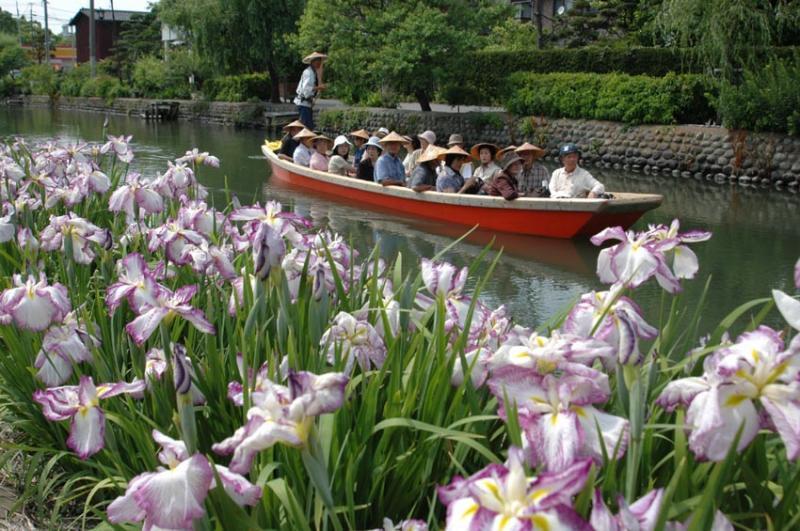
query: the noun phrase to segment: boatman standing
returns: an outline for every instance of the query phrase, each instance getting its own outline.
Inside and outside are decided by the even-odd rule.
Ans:
[[[319,93],[325,90],[326,86],[323,82],[323,63],[327,59],[327,55],[319,52],[315,52],[303,58],[303,63],[310,65],[304,70],[297,88],[294,103],[297,107],[301,123],[302,122],[309,130],[314,131],[313,114],[313,108],[315,100]]]

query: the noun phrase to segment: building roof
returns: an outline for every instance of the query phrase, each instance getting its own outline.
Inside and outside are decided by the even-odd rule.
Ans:
[[[96,23],[101,22],[111,22],[112,20],[118,22],[127,22],[135,15],[144,15],[149,12],[142,11],[114,10],[113,15],[111,10],[105,9],[95,9],[95,19]],[[84,8],[79,10],[73,18],[69,21],[69,25],[73,26],[77,24],[77,20],[81,15],[90,16],[90,9]]]

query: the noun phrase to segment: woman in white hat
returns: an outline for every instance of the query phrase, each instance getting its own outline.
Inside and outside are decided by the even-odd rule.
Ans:
[[[364,181],[374,182],[374,171],[376,163],[384,148],[381,145],[377,136],[371,136],[365,146],[364,155],[359,163],[356,178]]]
[[[320,171],[328,171],[330,158],[328,154],[330,150],[332,143],[331,139],[323,135],[317,135],[312,140],[313,152],[311,157],[309,166],[312,169]]]
[[[335,138],[333,145],[333,153],[330,159],[328,169],[329,173],[345,176],[355,176],[355,167],[349,161],[349,155],[351,144],[344,135],[340,135]]]
[[[313,108],[315,100],[319,93],[325,90],[327,86],[322,82],[323,66],[323,62],[328,56],[319,52],[315,52],[303,58],[303,63],[309,65],[303,72],[297,87],[294,103],[297,107],[301,122],[310,130],[314,130],[313,115]]]
[[[404,159],[403,163],[407,176],[410,176],[416,167],[421,154],[427,150],[429,146],[436,144],[436,136],[434,132],[430,130],[427,130],[416,136],[419,140],[420,144],[419,148],[409,153]]]

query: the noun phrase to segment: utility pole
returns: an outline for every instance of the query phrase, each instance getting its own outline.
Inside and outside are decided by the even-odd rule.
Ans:
[[[50,65],[50,39],[49,32],[48,15],[48,11],[47,0],[43,0],[44,14],[44,22],[45,26],[44,31],[44,37],[45,59],[47,64]]]
[[[93,79],[96,75],[96,56],[95,33],[95,17],[94,0],[90,0],[89,42],[90,56],[90,73]]]
[[[542,0],[531,0],[531,13],[532,21],[535,20],[537,33],[537,48],[541,49],[543,45],[543,37],[542,33],[543,29],[542,18]]]
[[[18,26],[18,38],[20,46],[22,46],[21,22],[21,19],[19,9],[19,4],[18,0],[16,2],[17,28]]]

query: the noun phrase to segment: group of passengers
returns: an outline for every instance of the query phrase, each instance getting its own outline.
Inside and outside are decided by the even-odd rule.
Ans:
[[[467,152],[462,135],[451,134],[445,147],[437,146],[435,133],[427,130],[412,139],[381,128],[372,135],[362,129],[349,134],[350,140],[343,134],[332,140],[327,136],[312,132],[297,120],[285,126],[279,157],[312,169],[378,183],[384,186],[406,186],[417,192],[432,191],[461,194],[478,194],[502,197],[511,200],[521,197],[588,198],[606,197],[604,186],[579,164],[581,152],[575,144],[566,144],[560,148],[559,157],[563,166],[551,173],[538,161],[547,153],[544,149],[526,142],[520,146],[509,146],[502,149],[491,143],[474,144]]]

